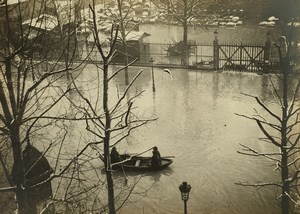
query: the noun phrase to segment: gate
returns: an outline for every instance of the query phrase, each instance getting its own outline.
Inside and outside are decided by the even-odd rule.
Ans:
[[[219,44],[218,35],[217,29],[214,33],[215,37],[213,43],[213,59],[214,69],[217,70],[221,69],[228,70],[248,71],[253,72],[268,72],[268,67],[273,64],[270,62],[271,44],[270,38],[270,34],[271,33],[267,32],[266,38],[264,45],[242,44]]]
[[[254,72],[258,71],[262,69],[265,61],[265,46],[255,45],[244,45],[242,44],[238,45],[230,44],[226,44],[224,45],[218,45],[219,58],[218,67],[225,70],[230,70],[249,71]]]

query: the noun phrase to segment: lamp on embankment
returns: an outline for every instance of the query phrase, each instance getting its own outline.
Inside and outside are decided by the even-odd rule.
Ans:
[[[184,202],[184,214],[187,214],[187,202],[189,198],[189,193],[191,189],[191,186],[186,183],[188,182],[182,182],[182,183],[179,187],[179,189],[181,193],[181,197]]]
[[[153,57],[151,57],[149,62],[150,62],[151,69],[152,75],[152,87],[154,93],[155,91],[155,82],[154,78],[153,65],[154,61]]]
[[[217,28],[214,32],[215,41],[216,40],[218,40],[218,32]]]
[[[218,42],[219,44],[218,39],[218,32],[217,28],[214,32],[213,48],[213,64],[214,70],[218,70],[219,68],[219,46]]]

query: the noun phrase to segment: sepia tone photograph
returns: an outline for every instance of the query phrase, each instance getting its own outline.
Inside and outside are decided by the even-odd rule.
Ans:
[[[300,0],[0,0],[0,214],[300,214],[300,135]]]

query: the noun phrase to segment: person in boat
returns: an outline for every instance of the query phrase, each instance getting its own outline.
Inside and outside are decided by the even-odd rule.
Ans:
[[[117,150],[116,151],[116,147],[113,147],[110,154],[111,160],[112,165],[114,163],[120,162],[121,160],[120,156]]]
[[[158,167],[162,164],[160,152],[159,152],[157,147],[155,145],[153,148],[152,155],[153,153],[151,160],[151,166],[154,167]]]

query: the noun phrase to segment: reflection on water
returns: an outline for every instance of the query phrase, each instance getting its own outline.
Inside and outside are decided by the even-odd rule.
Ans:
[[[152,92],[151,68],[144,68],[143,73],[132,87],[128,97],[132,97],[142,90],[146,90],[134,104],[134,113],[141,118],[158,118],[158,120],[132,132],[126,140],[117,146],[119,153],[140,153],[156,145],[162,156],[175,156],[174,162],[166,169],[159,172],[148,172],[144,173],[130,172],[114,172],[116,187],[124,188],[124,184],[137,185],[127,204],[121,209],[120,213],[125,214],[155,213],[160,214],[177,214],[182,213],[183,207],[178,187],[183,181],[187,181],[192,187],[188,204],[189,213],[224,214],[275,214],[280,213],[275,188],[264,188],[258,189],[238,186],[233,183],[240,181],[259,182],[275,181],[279,176],[272,171],[272,162],[266,160],[236,154],[240,148],[239,143],[250,146],[260,151],[274,151],[270,145],[262,144],[257,140],[262,135],[256,124],[234,114],[238,113],[252,116],[254,112],[253,108],[260,110],[254,99],[243,95],[247,94],[258,96],[270,107],[276,112],[269,76],[248,73],[193,71],[171,69],[172,77],[159,68],[154,68],[155,75],[156,93]],[[77,80],[77,86],[83,95],[89,98],[99,97],[99,77],[93,72],[94,68],[88,67]],[[121,73],[115,77],[111,83],[111,103],[122,95],[126,89],[124,82],[124,75]],[[86,124],[83,122],[82,126],[77,125],[72,132],[72,141],[68,150],[76,150],[72,142],[83,142]],[[77,93],[69,93],[69,99],[77,103],[81,100]],[[129,74],[131,80],[142,68],[132,67]],[[90,103],[100,108],[101,101]],[[98,160],[95,160],[95,166],[100,168]],[[99,178],[95,177],[93,182],[99,183]],[[150,151],[144,155],[151,155]],[[279,83],[274,81],[275,86]]]
[[[234,113],[253,115],[253,107],[258,108],[254,100],[242,94],[258,95],[268,105],[274,105],[268,76],[245,73],[232,73],[200,72],[181,70],[172,70],[172,79],[159,68],[155,68],[156,93],[152,92],[151,72],[145,68],[145,72],[129,93],[133,95],[137,91],[145,88],[145,92],[135,105],[139,107],[138,113],[146,117],[158,117],[158,120],[132,133],[127,143],[118,146],[118,150],[128,152],[137,152],[144,151],[156,144],[163,156],[175,155],[174,163],[167,169],[160,172],[146,173],[135,190],[138,192],[150,188],[145,197],[141,199],[133,194],[130,200],[139,201],[133,204],[129,203],[122,209],[120,213],[157,213],[161,214],[174,213],[182,213],[183,206],[178,187],[182,181],[187,181],[192,187],[188,208],[191,213],[249,214],[253,213],[264,214],[270,213],[275,214],[280,212],[276,196],[276,188],[263,188],[259,190],[253,188],[236,186],[234,182],[241,181],[257,182],[262,181],[272,181],[277,178],[277,174],[272,171],[271,162],[263,159],[258,159],[239,155],[236,151],[240,149],[239,142],[260,150],[266,150],[271,151],[275,149],[267,145],[261,145],[256,139],[262,135],[255,124],[243,118],[237,117]],[[121,76],[116,81],[121,94],[125,89]],[[130,76],[134,76],[138,69],[132,67]],[[130,178],[134,178],[136,174],[126,174]]]
[[[266,39],[265,35],[270,31],[273,38],[278,38],[280,35],[280,30],[276,28],[271,29],[266,27],[252,26],[241,26],[239,27],[221,27],[205,28],[201,27],[191,28],[193,27],[188,28],[188,39],[196,42],[202,44],[212,44],[214,36],[214,31],[218,28],[218,37],[220,42],[225,44],[231,43],[238,44],[242,43],[247,44],[251,43],[256,44],[264,44]],[[183,29],[181,25],[177,26],[158,24],[142,24],[140,27],[140,31],[144,31],[152,35],[148,38],[150,42],[159,43],[171,43],[175,40],[177,43],[182,39]]]

